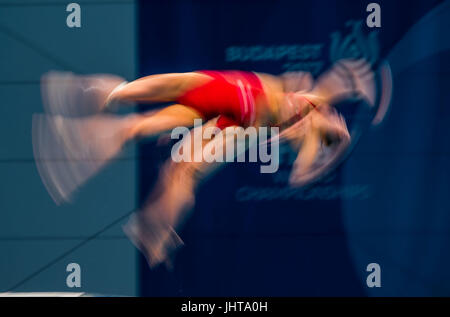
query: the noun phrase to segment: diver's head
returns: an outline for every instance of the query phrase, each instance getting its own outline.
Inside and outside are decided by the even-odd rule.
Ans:
[[[319,129],[319,134],[323,144],[327,146],[330,146],[341,143],[341,142],[350,140],[350,135],[344,117],[338,113],[334,107],[328,106],[323,106],[320,110],[320,116],[326,120],[327,124],[322,125],[322,128]]]

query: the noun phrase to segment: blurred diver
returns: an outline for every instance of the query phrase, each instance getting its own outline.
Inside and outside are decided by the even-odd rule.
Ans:
[[[122,78],[110,75],[98,75],[80,76],[70,73],[50,72],[42,77],[42,94],[46,114],[33,116],[33,147],[38,169],[45,186],[56,203],[69,202],[75,191],[121,151],[126,143],[142,138],[157,137],[179,126],[192,127],[195,119],[202,119],[205,123],[202,128],[217,127],[226,135],[226,127],[279,127],[280,131],[276,142],[288,142],[298,154],[291,173],[290,183],[293,187],[309,184],[328,171],[325,167],[332,166],[330,162],[337,159],[338,150],[347,147],[351,140],[345,121],[331,105],[339,100],[356,97],[364,99],[372,107],[375,102],[375,87],[373,74],[368,63],[363,60],[340,60],[315,81],[309,73],[295,72],[275,76],[267,74],[239,71],[202,71],[153,75],[127,82]],[[131,217],[124,230],[136,246],[144,253],[151,267],[164,262],[169,266],[172,252],[183,243],[175,232],[194,205],[195,190],[200,181],[224,163],[217,162],[175,162],[169,159],[160,171],[159,179],[147,203]],[[120,105],[137,103],[174,103],[159,110],[120,116],[113,113]],[[217,136],[202,143],[215,142]]]

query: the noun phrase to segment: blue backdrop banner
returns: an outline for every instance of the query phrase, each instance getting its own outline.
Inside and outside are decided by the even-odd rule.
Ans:
[[[381,9],[381,28],[366,27],[367,5],[372,1],[295,1],[244,1],[139,1],[139,45],[140,75],[208,69],[235,69],[280,74],[287,71],[303,70],[319,77],[337,58],[365,56],[373,59],[376,65],[390,65],[393,83],[392,101],[382,122],[375,127],[368,120],[349,124],[359,129],[359,139],[352,152],[335,171],[314,185],[297,189],[288,188],[287,179],[295,154],[282,146],[280,150],[280,170],[274,174],[261,174],[257,163],[231,163],[206,180],[199,189],[195,209],[180,233],[186,245],[177,255],[173,272],[161,267],[151,270],[141,258],[141,293],[146,296],[371,296],[450,295],[450,275],[446,269],[450,266],[450,214],[449,157],[450,95],[448,91],[450,63],[450,3],[442,1],[377,1]],[[139,180],[139,200],[144,201],[155,182],[160,164],[169,157],[170,149],[149,141],[140,145]],[[381,287],[369,287],[367,281],[371,269],[376,262],[381,271]]]

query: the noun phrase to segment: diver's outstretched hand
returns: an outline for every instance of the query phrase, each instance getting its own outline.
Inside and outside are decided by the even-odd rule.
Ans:
[[[316,80],[311,93],[320,96],[326,100],[329,105],[343,100],[354,99],[361,99],[366,101],[371,106],[375,106],[376,90],[375,74],[369,62],[363,59],[354,60],[350,59],[344,59],[336,62],[330,69],[326,71]]]

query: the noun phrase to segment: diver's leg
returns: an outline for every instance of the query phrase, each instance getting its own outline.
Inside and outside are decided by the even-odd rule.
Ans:
[[[175,162],[173,158],[170,158],[161,171],[158,182],[153,195],[153,201],[165,206],[165,212],[164,219],[176,228],[180,223],[180,214],[184,209],[192,207],[194,202],[194,193],[199,184],[209,175],[224,165],[226,159],[231,157],[235,158],[239,151],[245,151],[248,147],[248,141],[241,150],[236,144],[237,138],[237,133],[244,133],[244,129],[239,130],[242,132],[236,132],[233,126],[221,131],[218,129],[211,139],[206,139],[202,137],[207,129],[217,129],[215,118],[201,127],[201,133],[196,133],[192,130],[189,136],[190,140],[186,139],[182,142],[191,148],[191,160],[187,161]],[[209,150],[222,152],[222,160],[217,161],[212,158],[207,161],[205,156]],[[195,148],[192,144],[200,144],[201,141],[202,146]],[[235,152],[231,155],[226,152],[231,149]],[[202,159],[198,162],[193,159],[197,157]],[[187,148],[182,145],[183,151]],[[150,204],[152,203],[152,199],[150,199]]]
[[[138,138],[155,136],[167,131],[169,131],[177,127],[192,127],[195,119],[204,119],[202,115],[193,108],[178,104],[174,104],[157,111],[153,111],[147,114],[140,114],[134,115],[133,122],[128,131],[126,137],[127,140]]]
[[[105,74],[89,75],[76,75],[66,72],[57,72],[53,71],[43,75],[41,82],[41,89],[44,107],[48,114],[77,117],[95,114],[105,110],[114,110],[124,104],[136,102],[167,102],[174,101],[187,91],[205,83],[212,79],[204,74],[192,72],[155,75],[144,77],[128,83],[122,78],[118,76]]]
[[[153,75],[141,78],[131,82],[121,84],[112,90],[105,102],[105,106],[109,107],[119,102],[166,102],[175,101],[187,91],[208,82],[212,78],[207,75],[194,72],[189,72],[187,73],[176,73]]]
[[[120,154],[126,143],[140,137],[146,137],[155,136],[163,132],[168,131],[178,126],[191,126],[196,118],[202,118],[196,111],[181,105],[173,105],[158,111],[145,114],[133,114],[125,116],[120,116],[106,113],[102,113],[82,118],[44,115],[35,115],[33,119],[33,146],[39,171],[42,178],[54,200],[58,203],[70,200],[73,193],[105,165]],[[59,159],[65,158],[64,161],[49,164],[47,160],[41,160],[40,157],[48,157]]]
[[[161,170],[157,184],[150,197],[149,201],[138,214],[134,215],[128,224],[124,229],[130,238],[145,255],[151,267],[155,266],[162,262],[170,263],[170,257],[176,248],[183,244],[175,231],[187,218],[195,203],[195,189],[204,178],[222,166],[224,162],[207,162],[203,160],[199,162],[175,162],[170,159]],[[207,144],[222,147],[225,154],[227,144],[236,140],[234,135],[226,135],[223,131],[210,140],[203,140],[203,150]],[[215,126],[215,119],[202,126],[203,132],[206,128]],[[189,135],[194,139],[194,132]],[[192,144],[192,138],[189,143]]]

